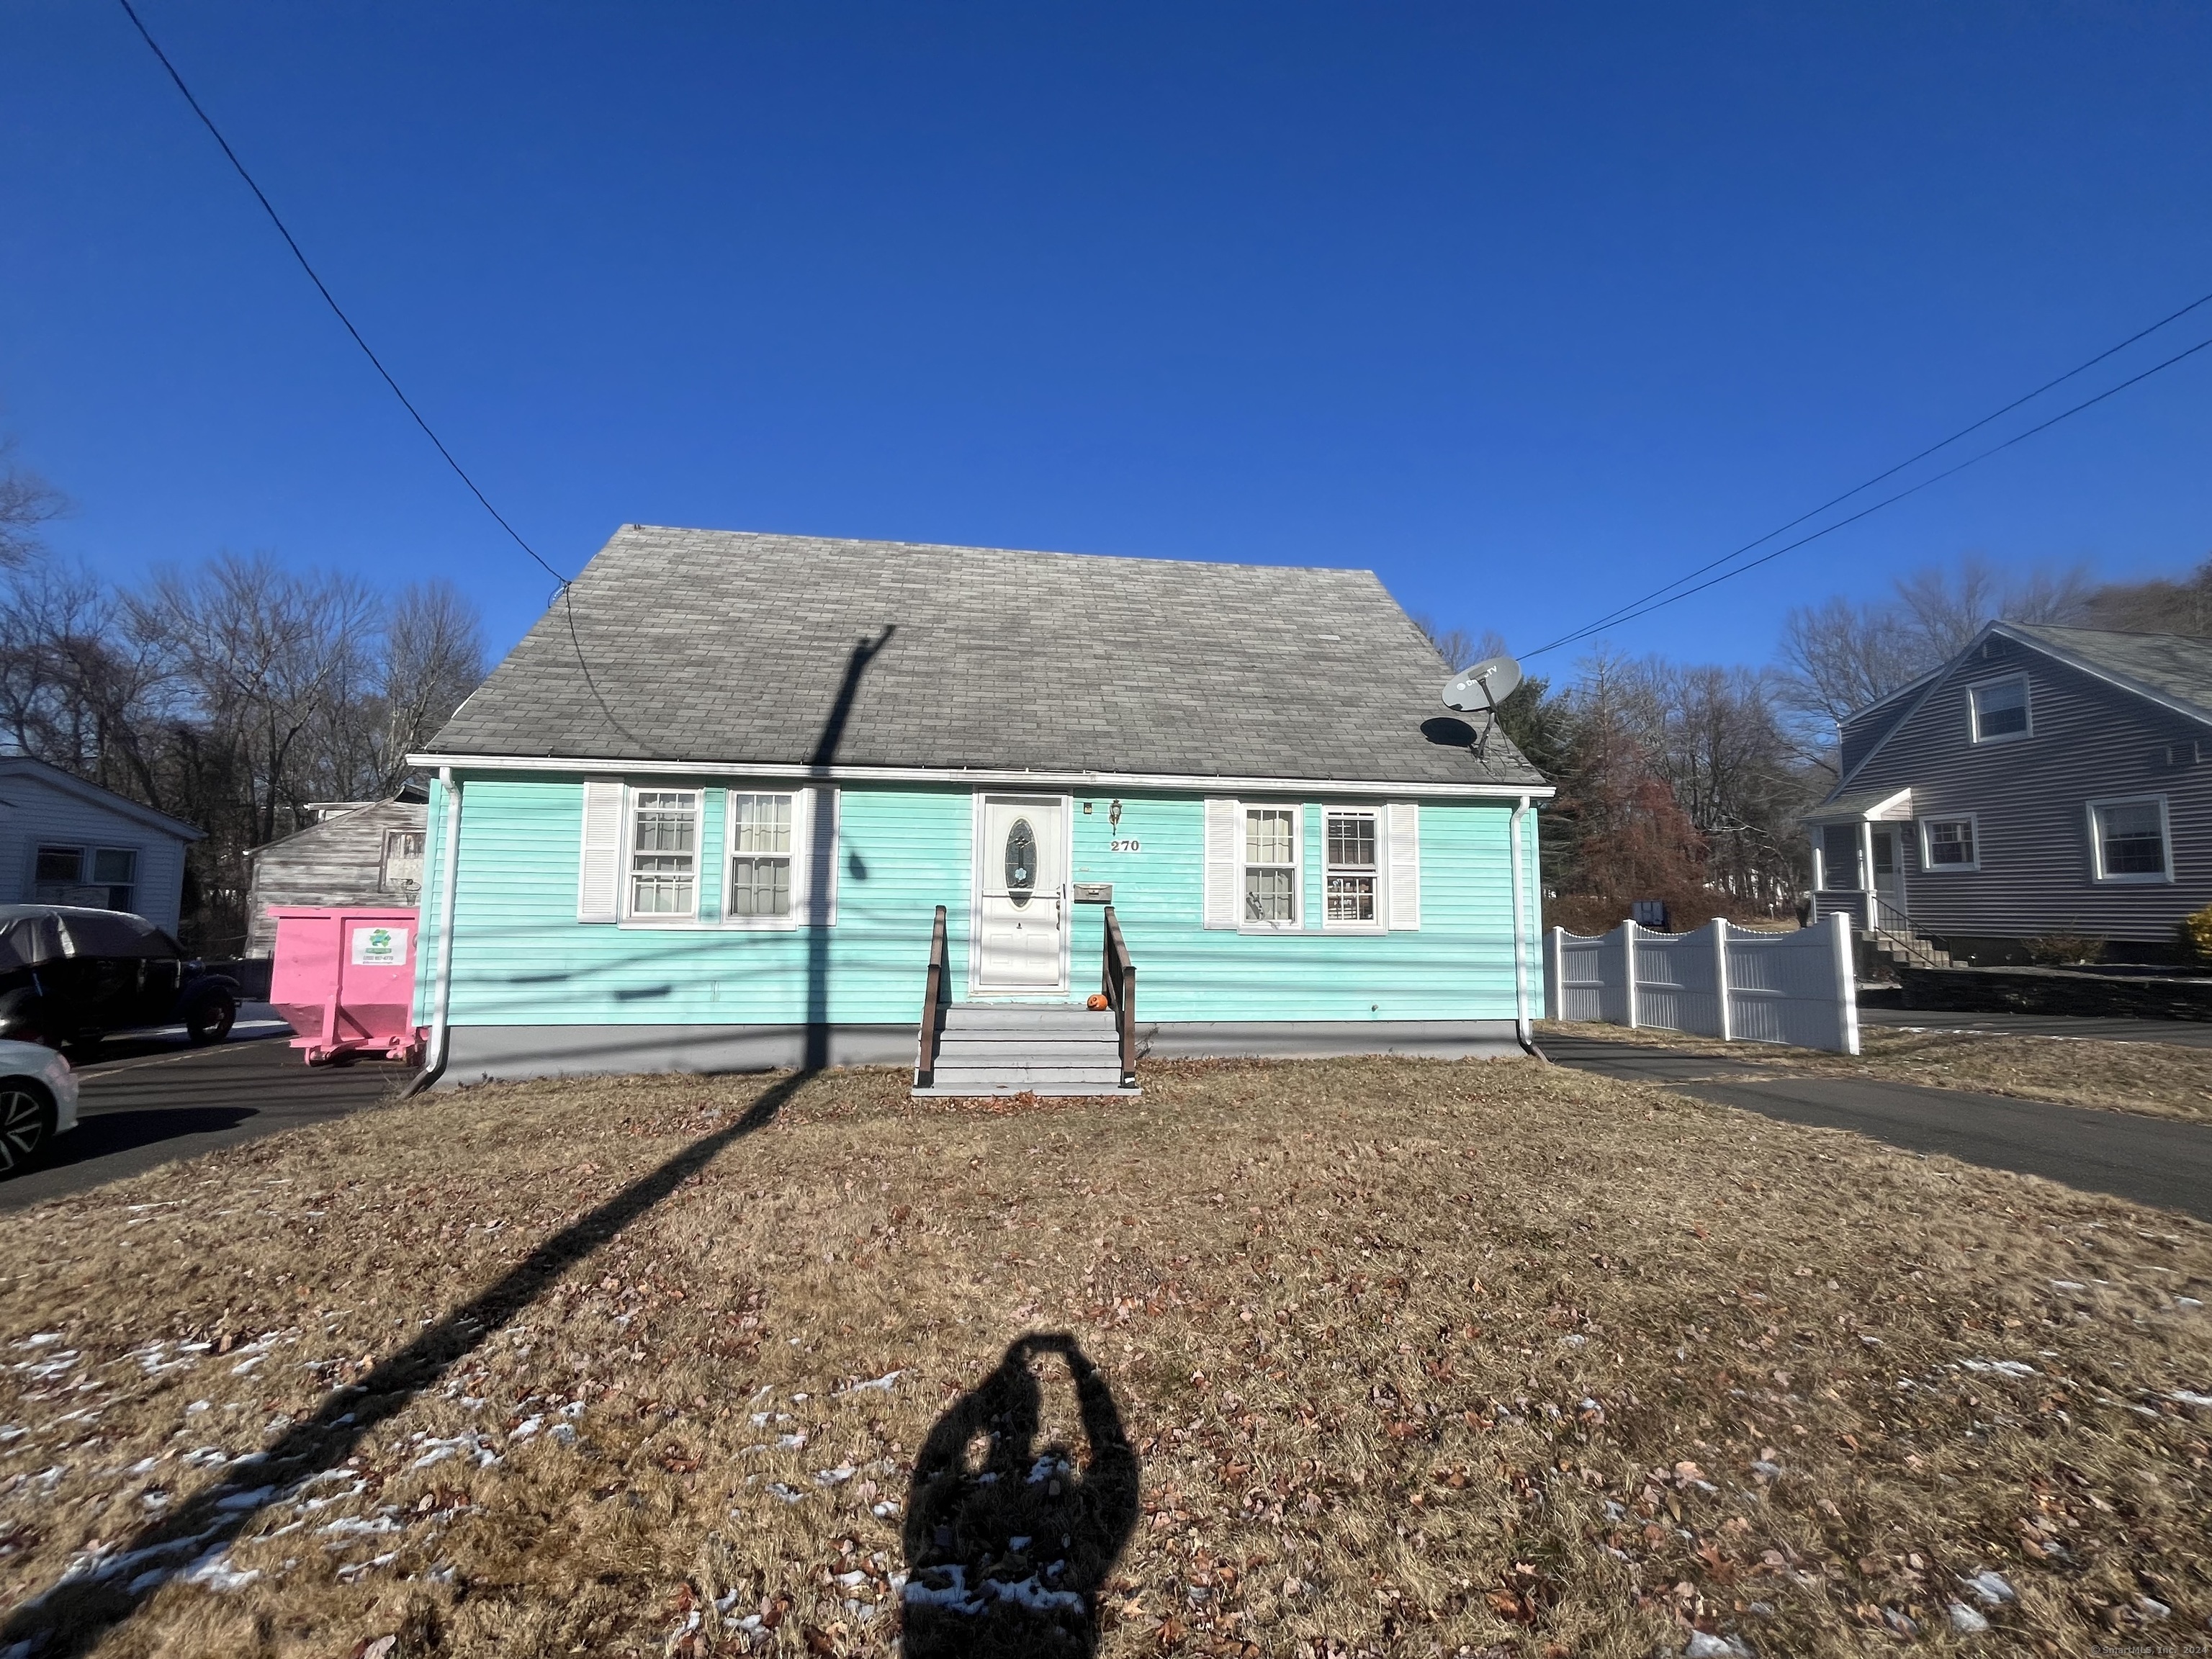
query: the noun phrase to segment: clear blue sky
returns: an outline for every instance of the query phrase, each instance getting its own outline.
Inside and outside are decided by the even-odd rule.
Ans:
[[[374,343],[490,495],[555,564],[572,572],[623,520],[1376,569],[1407,606],[1527,647],[1811,505],[2212,287],[2212,9],[2201,5],[1336,6],[222,4],[145,0],[142,12]],[[118,10],[100,0],[11,0],[0,28],[0,429],[81,505],[55,544],[117,574],[233,548],[393,580],[447,573],[479,599],[501,648],[542,609],[550,584],[485,519],[373,377]],[[1615,641],[1703,659],[1763,659],[1785,606],[1974,548],[2005,562],[2094,560],[2109,575],[2183,568],[2212,551],[2212,351],[2000,460]],[[2172,332],[2172,349],[2212,333],[2210,307]]]

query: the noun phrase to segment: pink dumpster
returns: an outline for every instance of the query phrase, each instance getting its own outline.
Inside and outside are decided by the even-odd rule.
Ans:
[[[342,1054],[374,1050],[391,1059],[419,1062],[427,1033],[410,1023],[417,915],[413,908],[274,907],[276,927],[270,999],[296,1033],[292,1046],[304,1049],[308,1065],[325,1064]]]

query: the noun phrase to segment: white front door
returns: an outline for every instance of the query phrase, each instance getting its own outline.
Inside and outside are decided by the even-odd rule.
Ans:
[[[1901,831],[1893,827],[1875,826],[1872,831],[1874,891],[1901,918],[1905,910]]]
[[[1066,988],[1066,939],[1068,901],[1065,849],[1066,803],[1063,797],[984,796],[978,824],[975,985],[979,991],[1060,993]]]

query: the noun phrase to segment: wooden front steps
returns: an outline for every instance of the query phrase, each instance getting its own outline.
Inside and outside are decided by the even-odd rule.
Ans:
[[[1061,1005],[970,1003],[945,1006],[928,1079],[911,1090],[915,1097],[975,1097],[1033,1094],[1042,1097],[1107,1096],[1136,1098],[1139,1089],[1124,1085],[1120,1033],[1115,1012]]]

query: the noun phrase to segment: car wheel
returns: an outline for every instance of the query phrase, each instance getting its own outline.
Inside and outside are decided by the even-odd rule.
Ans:
[[[13,1175],[29,1164],[45,1150],[53,1136],[56,1119],[53,1101],[43,1086],[29,1079],[11,1079],[0,1083],[0,1176]]]
[[[216,994],[199,999],[187,1012],[185,1021],[189,1041],[195,1045],[205,1045],[222,1041],[230,1032],[235,1021],[237,1011],[235,1001],[227,994]]]

